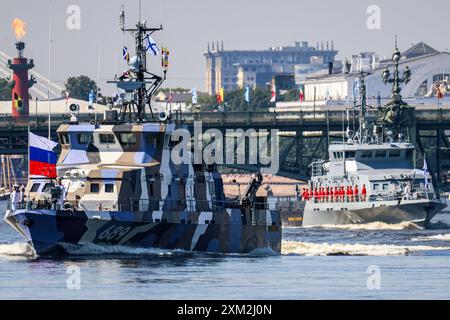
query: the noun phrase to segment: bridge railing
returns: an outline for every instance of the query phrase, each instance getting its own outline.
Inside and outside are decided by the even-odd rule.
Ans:
[[[209,126],[216,125],[220,126],[224,124],[237,125],[249,125],[287,123],[291,123],[295,124],[303,122],[310,124],[319,123],[323,124],[327,121],[334,123],[339,123],[347,120],[346,110],[308,110],[299,111],[266,112],[262,111],[252,112],[186,112],[174,114],[173,118],[175,121],[189,124],[195,121],[201,121]],[[7,130],[29,126],[33,128],[48,126],[48,116],[44,114],[35,115],[31,114],[27,119],[17,119],[8,114],[0,114],[0,129]],[[415,113],[418,122],[450,122],[450,109],[416,109]],[[78,115],[79,122],[89,122],[93,120],[103,121],[104,117],[102,113],[83,113]],[[67,122],[70,118],[68,114],[59,113],[51,115],[51,126],[56,127],[63,122]],[[368,109],[368,117],[376,118],[378,114],[378,109]],[[349,109],[349,120],[353,121],[354,117],[354,113]]]

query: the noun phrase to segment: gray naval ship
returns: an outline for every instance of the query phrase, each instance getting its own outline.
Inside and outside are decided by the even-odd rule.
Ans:
[[[88,123],[77,123],[77,105],[70,106],[72,116],[70,122],[61,124],[57,131],[61,148],[57,164],[57,171],[65,191],[63,207],[53,201],[54,183],[47,179],[29,179],[26,193],[29,199],[13,211],[9,210],[3,219],[23,236],[38,256],[68,251],[66,246],[76,246],[89,244],[171,249],[220,253],[249,253],[256,249],[270,249],[279,254],[281,250],[281,221],[278,211],[270,209],[265,198],[256,198],[256,193],[262,182],[261,174],[256,176],[241,199],[229,200],[225,198],[222,178],[215,165],[187,163],[175,164],[171,156],[173,146],[172,133],[183,125],[171,120],[171,115],[164,112],[154,116],[150,104],[152,95],[166,78],[168,52],[164,48],[162,54],[164,77],[148,72],[146,65],[147,36],[161,29],[147,27],[145,22],[139,22],[133,29],[125,29],[125,12],[121,12],[121,29],[131,33],[136,41],[136,56],[129,60],[130,69],[123,76],[112,81],[122,93],[114,108],[106,112],[104,121],[92,121]]]
[[[368,121],[368,109],[366,103],[366,89],[364,79],[364,72],[361,72],[360,83],[361,104],[359,108],[359,130],[353,134],[348,130],[345,141],[330,144],[328,152],[329,160],[312,163],[312,177],[309,183],[309,191],[304,197],[306,201],[302,221],[303,226],[354,224],[362,224],[374,222],[381,222],[392,224],[411,222],[421,227],[425,226],[446,205],[436,197],[431,178],[425,162],[422,170],[416,168],[415,159],[416,151],[414,145],[404,138],[404,134],[400,133],[394,138],[393,133],[374,120]],[[396,67],[393,94],[394,101],[402,102],[399,95],[400,91],[398,72],[398,63]],[[398,48],[394,54],[394,63],[400,60]],[[409,81],[410,73],[407,69],[403,81]]]

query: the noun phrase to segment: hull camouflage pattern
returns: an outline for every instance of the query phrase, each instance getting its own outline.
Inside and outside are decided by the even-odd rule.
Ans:
[[[45,187],[51,181],[31,178],[27,187],[30,199],[26,206],[7,213],[5,220],[25,237],[38,255],[49,254],[60,251],[67,245],[82,245],[91,243],[103,245],[119,245],[227,253],[247,253],[259,248],[268,248],[277,253],[281,252],[281,221],[278,211],[270,210],[267,203],[254,203],[250,206],[243,206],[238,202],[225,199],[222,178],[215,166],[188,164],[174,164],[171,159],[171,134],[175,128],[174,124],[151,123],[127,125],[61,125],[58,131],[62,150],[58,161],[58,170],[65,192],[63,209],[53,203],[49,192],[45,193]]]
[[[92,244],[103,245],[122,245],[147,248],[151,247],[220,253],[249,253],[258,248],[269,248],[274,252],[279,253],[281,249],[279,221],[276,221],[276,214],[270,214],[261,221],[256,220],[252,221],[252,214],[248,212],[243,212],[239,209],[227,209],[222,213],[203,212],[199,214],[184,212],[159,213],[143,212],[138,217],[132,212],[96,212],[37,210],[18,210],[13,214],[8,214],[6,220],[26,238],[30,246],[32,246],[38,255],[44,255],[64,252],[67,246]],[[266,219],[270,222],[268,226]]]

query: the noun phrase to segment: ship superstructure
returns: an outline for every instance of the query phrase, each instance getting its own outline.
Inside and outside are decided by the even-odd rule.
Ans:
[[[422,169],[416,168],[416,149],[404,133],[397,132],[395,137],[393,132],[374,120],[368,118],[368,107],[366,103],[365,73],[361,72],[360,83],[361,105],[357,106],[359,114],[359,127],[356,133],[347,130],[347,135],[342,142],[331,143],[328,150],[328,161],[319,161],[312,164],[312,177],[309,183],[309,190],[304,192],[303,198],[306,202],[302,222],[302,226],[364,223],[377,222],[393,223],[412,222],[420,226],[426,225],[436,213],[446,207],[436,196],[430,175],[427,170],[426,161]],[[401,102],[399,82],[394,80],[394,98]],[[407,74],[407,80],[410,76],[409,70],[406,70]],[[394,73],[398,76],[398,70]]]
[[[19,210],[8,211],[4,219],[23,235],[38,255],[53,253],[72,245],[96,244],[105,245],[119,245],[227,253],[246,253],[256,249],[267,248],[279,253],[281,249],[281,223],[278,211],[270,209],[265,199],[255,199],[256,190],[250,190],[241,201],[225,199],[222,178],[215,165],[174,162],[171,154],[176,142],[172,138],[173,132],[184,126],[172,120],[169,113],[153,114],[151,107],[151,98],[166,77],[168,62],[168,50],[163,48],[162,63],[164,75],[160,76],[147,71],[146,52],[153,42],[149,35],[163,28],[148,28],[145,22],[140,22],[132,29],[125,29],[125,14],[122,10],[120,17],[121,30],[132,33],[136,41],[136,55],[129,60],[128,69],[113,81],[120,91],[105,115],[105,122],[77,123],[77,105],[70,106],[72,116],[70,122],[61,125],[57,131],[61,148],[57,166],[58,174],[62,179],[65,200],[60,206],[53,198],[54,183],[46,179],[30,178],[27,188],[28,199]],[[253,184],[257,190],[261,183],[259,174]]]

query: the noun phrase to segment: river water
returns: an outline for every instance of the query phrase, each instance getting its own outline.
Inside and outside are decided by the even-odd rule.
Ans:
[[[221,255],[164,250],[90,246],[74,250],[66,257],[57,259],[31,258],[24,240],[5,223],[0,222],[0,299],[450,299],[450,214],[435,216],[432,230],[421,230],[410,224],[386,225],[379,222],[360,226],[293,228],[283,230],[282,255],[273,255],[268,252],[260,252],[250,255]],[[4,212],[5,204],[0,202],[0,212]]]

